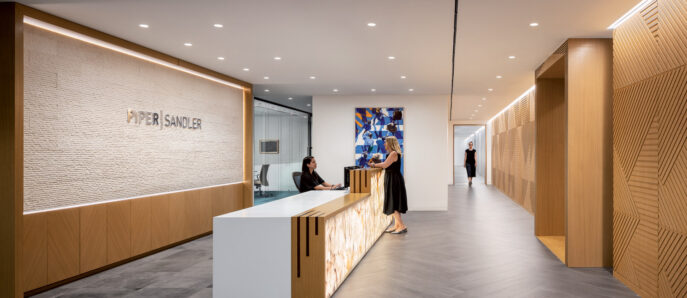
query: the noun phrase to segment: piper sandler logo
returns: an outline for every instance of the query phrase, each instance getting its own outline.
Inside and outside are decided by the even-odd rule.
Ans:
[[[138,125],[155,126],[159,126],[161,130],[163,127],[172,128],[178,128],[196,130],[201,130],[201,119],[184,116],[165,114],[162,111],[158,112],[137,111],[132,109],[127,109],[127,123],[133,123]]]

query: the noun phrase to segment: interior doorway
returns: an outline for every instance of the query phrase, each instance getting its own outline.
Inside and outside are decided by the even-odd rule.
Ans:
[[[469,142],[473,142],[473,147],[476,151],[476,177],[472,178],[473,184],[477,183],[486,185],[486,146],[486,125],[453,125],[453,185],[468,185],[467,171],[464,164],[465,152],[468,147]]]

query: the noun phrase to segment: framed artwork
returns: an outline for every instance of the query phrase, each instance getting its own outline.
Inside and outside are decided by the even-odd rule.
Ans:
[[[260,147],[260,153],[263,154],[278,154],[279,152],[279,140],[272,140],[262,139],[259,141]]]
[[[392,136],[397,138],[405,157],[404,144],[404,108],[400,107],[394,108],[355,108],[355,166],[367,167],[368,161],[374,158],[380,161],[384,161],[388,153],[385,149],[384,144],[385,137]],[[401,170],[403,171],[404,158],[402,158]]]

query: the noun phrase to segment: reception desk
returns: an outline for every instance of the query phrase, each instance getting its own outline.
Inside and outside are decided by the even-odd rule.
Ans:
[[[351,170],[351,191],[311,191],[265,204],[215,217],[213,243],[213,297],[330,297],[372,246],[390,223],[391,217],[383,214],[383,171],[378,169]]]

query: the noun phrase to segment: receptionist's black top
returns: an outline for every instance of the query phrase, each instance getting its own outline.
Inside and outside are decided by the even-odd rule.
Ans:
[[[308,171],[304,172],[303,172],[301,177],[300,184],[300,191],[303,192],[309,191],[314,189],[317,185],[320,185],[325,182],[317,173],[316,171],[313,171],[312,174]]]

